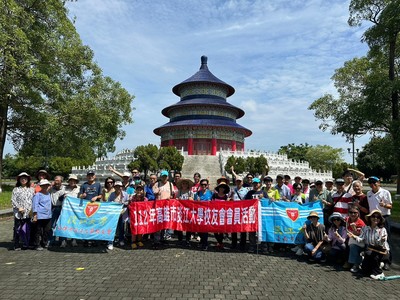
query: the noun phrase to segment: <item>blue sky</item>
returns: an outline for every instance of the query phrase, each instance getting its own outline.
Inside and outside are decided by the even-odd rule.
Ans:
[[[259,0],[248,1],[186,0],[110,0],[106,1],[90,0],[81,0],[68,4],[71,16],[76,18],[75,25],[84,43],[94,51],[96,60],[106,75],[121,83],[135,98],[132,105],[135,109],[132,114],[134,123],[124,127],[126,134],[125,139],[116,141],[117,151],[150,143],[159,145],[161,139],[153,133],[153,129],[169,121],[160,113],[163,108],[180,100],[171,91],[173,86],[183,81],[198,71],[202,54],[208,56],[208,67],[213,74],[235,88],[236,92],[227,101],[245,110],[246,115],[237,122],[253,131],[253,135],[246,139],[246,149],[277,151],[279,147],[291,143],[325,144],[345,150],[343,157],[348,162],[351,158],[346,149],[350,146],[343,137],[320,131],[312,111],[306,110],[310,104],[325,93],[336,93],[330,76],[349,59],[365,55],[368,47],[359,41],[365,28],[352,28],[347,24],[349,1],[339,0]],[[361,148],[369,139],[365,137],[356,140],[356,147]],[[11,152],[12,148],[8,145],[5,152]]]

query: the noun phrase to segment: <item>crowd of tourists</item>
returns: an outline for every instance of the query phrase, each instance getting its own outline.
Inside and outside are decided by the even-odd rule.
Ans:
[[[106,246],[108,250],[113,250],[115,244],[124,248],[127,242],[132,249],[143,247],[146,240],[151,241],[153,249],[158,249],[174,236],[181,247],[192,247],[196,245],[203,250],[209,250],[208,233],[201,233],[166,230],[143,236],[130,234],[128,206],[130,202],[143,201],[154,201],[164,199],[174,199],[194,201],[237,201],[251,199],[267,199],[271,201],[295,202],[301,204],[317,201],[322,201],[324,223],[319,222],[322,216],[314,211],[310,213],[302,229],[306,241],[290,249],[298,256],[307,256],[309,260],[323,263],[328,259],[355,273],[361,272],[374,279],[384,278],[383,270],[389,270],[392,259],[390,248],[390,219],[392,204],[391,194],[380,186],[380,179],[374,176],[367,178],[370,189],[367,194],[363,193],[364,173],[351,169],[346,170],[341,178],[334,180],[316,180],[312,182],[308,179],[297,176],[292,180],[289,175],[278,175],[274,178],[268,175],[259,177],[248,173],[243,179],[232,170],[235,179],[233,187],[229,185],[229,179],[225,177],[218,178],[214,189],[210,189],[210,182],[198,173],[194,174],[193,179],[183,178],[181,172],[174,172],[172,181],[170,172],[164,170],[158,174],[150,174],[148,182],[144,182],[139,170],[121,173],[110,167],[109,171],[121,178],[117,181],[111,176],[106,178],[103,185],[97,181],[95,171],[89,169],[85,183],[79,186],[79,179],[74,175],[70,175],[65,186],[63,176],[55,176],[52,183],[46,170],[39,170],[36,175],[36,181],[32,182],[31,176],[25,172],[19,173],[12,194],[12,203],[14,214],[14,250],[33,249],[41,251],[49,247],[79,246],[77,241],[53,236],[53,231],[60,215],[64,199],[69,196],[92,201],[120,202],[124,207],[118,222],[115,240],[108,242]],[[288,249],[288,245],[264,242],[257,244],[257,232],[215,233],[216,250],[223,251],[227,245],[234,250],[261,253],[271,253]],[[82,245],[88,247],[95,246],[100,242],[84,240]]]

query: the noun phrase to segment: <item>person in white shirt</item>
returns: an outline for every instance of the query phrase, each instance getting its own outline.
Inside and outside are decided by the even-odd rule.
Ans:
[[[386,229],[387,235],[387,241],[390,247],[391,243],[390,218],[392,206],[392,200],[390,192],[388,190],[381,188],[381,184],[379,178],[375,176],[368,177],[368,183],[372,189],[367,192],[367,196],[369,207],[370,212],[378,210],[382,213],[382,217],[384,218],[385,222],[384,224]],[[392,255],[390,250],[388,257],[384,259],[384,265],[383,270],[390,270],[390,265],[392,261]]]

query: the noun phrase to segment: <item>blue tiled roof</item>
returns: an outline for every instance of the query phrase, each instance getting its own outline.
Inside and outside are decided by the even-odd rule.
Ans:
[[[204,118],[205,119],[187,120],[183,120],[179,121],[169,122],[155,129],[154,130],[153,132],[158,135],[161,135],[160,132],[163,129],[167,129],[173,127],[178,127],[203,126],[224,127],[235,128],[235,129],[244,131],[246,137],[250,136],[252,133],[250,130],[240,125],[233,121],[225,120],[212,119]]]
[[[235,89],[231,86],[223,81],[219,79],[211,73],[208,69],[207,62],[207,57],[202,55],[201,60],[201,66],[199,71],[189,78],[175,86],[174,86],[172,90],[175,95],[180,96],[180,88],[186,84],[204,82],[213,83],[219,85],[221,85],[228,89],[227,97],[231,96],[235,91]]]
[[[229,108],[234,110],[237,111],[237,118],[241,118],[244,114],[243,110],[229,103],[225,100],[221,99],[208,99],[197,98],[193,99],[180,101],[172,105],[167,107],[162,110],[162,114],[167,117],[169,117],[169,112],[173,109],[182,106],[192,106],[190,105],[197,106],[201,105],[214,106],[218,106],[226,108]]]

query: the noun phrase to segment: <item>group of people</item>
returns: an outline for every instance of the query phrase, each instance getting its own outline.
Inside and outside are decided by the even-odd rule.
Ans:
[[[183,232],[167,230],[154,233],[150,236],[130,235],[128,203],[139,201],[152,201],[164,199],[175,199],[197,201],[237,201],[251,199],[268,199],[272,201],[284,201],[302,204],[315,201],[322,201],[324,224],[318,223],[321,216],[314,212],[310,213],[308,220],[303,227],[305,242],[291,249],[298,255],[308,255],[311,260],[322,262],[328,257],[342,263],[353,272],[361,271],[375,279],[384,277],[382,269],[388,269],[391,263],[390,240],[390,218],[392,203],[390,192],[380,187],[380,179],[374,176],[367,179],[371,189],[366,196],[363,192],[364,173],[350,169],[345,171],[342,177],[335,180],[316,180],[314,182],[296,175],[293,185],[289,175],[278,174],[275,179],[267,175],[260,178],[249,173],[243,178],[233,172],[235,185],[231,188],[228,178],[222,177],[217,180],[215,189],[211,190],[209,180],[198,173],[194,174],[193,179],[183,178],[181,172],[174,172],[172,182],[168,171],[161,171],[159,175],[150,174],[148,183],[143,182],[138,170],[121,173],[111,167],[108,169],[122,179],[116,181],[112,176],[106,177],[103,187],[96,179],[94,170],[88,170],[86,180],[80,187],[78,178],[71,174],[67,180],[68,184],[64,187],[62,176],[57,176],[50,183],[48,173],[41,169],[36,175],[37,179],[36,183],[31,183],[31,176],[24,172],[19,174],[12,195],[12,203],[14,211],[14,249],[32,248],[40,250],[59,243],[61,248],[68,246],[65,238],[56,239],[52,233],[60,214],[64,198],[70,196],[93,201],[121,202],[124,206],[118,223],[116,240],[107,244],[108,250],[112,250],[116,242],[123,248],[128,239],[133,250],[144,246],[144,239],[152,239],[153,248],[157,249],[175,234],[179,243],[184,246],[192,246],[191,238],[197,239],[202,250],[208,250],[208,233],[198,233],[186,232],[185,239]],[[245,251],[249,240],[248,251],[274,252],[279,245],[264,243],[257,246],[257,232],[241,233],[231,233],[231,248]],[[215,233],[216,249],[221,250],[225,248],[224,241],[227,237],[227,233]],[[85,241],[83,246],[92,246],[96,241]],[[78,246],[76,239],[71,241],[72,246]],[[354,174],[358,175],[358,179],[353,181]]]

